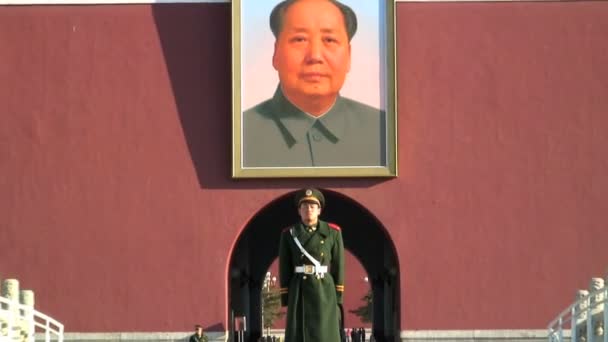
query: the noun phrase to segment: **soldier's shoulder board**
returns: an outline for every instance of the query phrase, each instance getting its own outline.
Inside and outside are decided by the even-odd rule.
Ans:
[[[332,223],[328,223],[328,226],[333,229],[339,231],[341,231],[341,228],[336,224]]]

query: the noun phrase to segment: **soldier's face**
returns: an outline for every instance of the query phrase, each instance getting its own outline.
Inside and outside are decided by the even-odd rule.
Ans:
[[[318,204],[310,202],[304,202],[299,205],[299,212],[302,222],[309,224],[315,224],[318,220],[318,218],[321,212],[321,209]]]
[[[282,89],[287,98],[296,104],[300,101],[307,101],[313,98],[335,98],[338,94],[350,69],[350,44],[345,26],[344,16],[336,6],[326,0],[300,0],[289,6],[284,16],[282,29],[275,43],[275,49],[273,57],[273,66],[278,72]]]

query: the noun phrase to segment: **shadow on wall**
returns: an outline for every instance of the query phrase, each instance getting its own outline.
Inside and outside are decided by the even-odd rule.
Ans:
[[[295,179],[274,179],[270,185],[268,181],[256,179],[234,181],[231,177],[232,131],[231,30],[231,4],[219,3],[196,3],[194,4],[157,4],[152,6],[157,29],[171,83],[179,118],[190,155],[201,188],[218,188],[227,189],[299,187],[307,182]],[[383,181],[383,179],[341,179],[339,187],[368,187]],[[322,179],[315,182],[320,187],[336,187],[335,182],[330,179]]]
[[[201,187],[224,187],[228,185],[230,173],[231,151],[231,39],[230,4],[220,4],[200,3],[198,4],[157,4],[152,6],[157,29],[172,87],[179,118],[196,173]]]
[[[204,331],[225,331],[226,329],[222,323],[217,323],[207,326],[204,327]]]

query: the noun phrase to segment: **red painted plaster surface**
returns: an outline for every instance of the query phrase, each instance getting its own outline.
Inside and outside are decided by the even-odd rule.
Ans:
[[[397,3],[399,178],[384,180],[352,179],[231,181],[230,176],[231,126],[230,9],[228,4],[85,6],[2,6],[0,15],[0,278],[19,278],[23,287],[35,290],[37,308],[65,323],[67,331],[188,331],[194,322],[227,327],[227,271],[231,248],[250,218],[271,200],[310,183],[345,194],[368,209],[384,225],[396,245],[401,269],[401,329],[541,329],[573,300],[576,288],[586,288],[591,276],[604,276],[607,269],[608,119],[608,2],[498,3]]]

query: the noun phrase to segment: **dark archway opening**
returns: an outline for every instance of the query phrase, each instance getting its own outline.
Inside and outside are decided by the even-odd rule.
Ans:
[[[400,329],[399,306],[399,267],[395,249],[385,229],[369,211],[351,199],[337,192],[323,189],[327,205],[320,216],[323,220],[336,223],[342,227],[342,233],[345,246],[361,263],[368,274],[373,296],[373,319],[372,330],[376,341],[398,341]],[[229,278],[230,341],[236,341],[234,331],[234,317],[245,316],[248,330],[244,333],[245,341],[257,341],[262,334],[260,295],[266,271],[277,256],[281,230],[299,220],[293,201],[293,193],[288,193],[269,204],[254,217],[240,235],[231,256]]]

